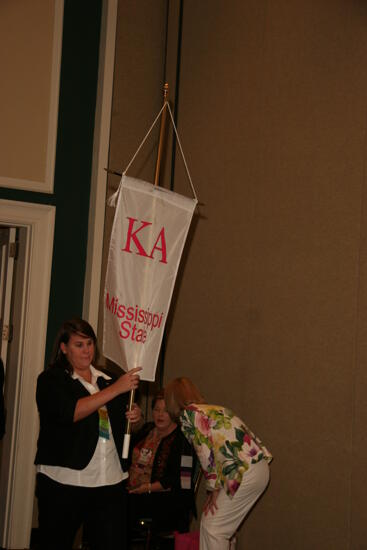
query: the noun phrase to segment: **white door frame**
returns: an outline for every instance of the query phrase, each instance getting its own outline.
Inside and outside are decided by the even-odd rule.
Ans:
[[[3,253],[6,258],[2,257],[2,266],[0,278],[0,307],[1,327],[2,333],[1,351],[0,355],[6,372],[6,370],[9,336],[11,305],[11,298],[13,285],[14,265],[14,257],[10,253],[10,249],[12,245],[15,245],[16,239],[16,228],[12,227],[8,228],[9,235],[7,245],[3,246]],[[4,332],[8,334],[4,338]]]
[[[26,283],[23,290],[22,325],[22,336],[21,341],[17,412],[15,421],[11,427],[15,434],[15,441],[11,444],[12,465],[7,488],[7,494],[0,497],[6,499],[6,513],[0,545],[10,549],[29,547],[34,497],[35,468],[33,463],[36,450],[39,422],[35,399],[36,380],[39,373],[43,370],[47,327],[54,230],[55,214],[55,207],[53,206],[4,200],[0,200],[0,225],[26,227],[29,241],[27,264],[28,269],[25,279]]]

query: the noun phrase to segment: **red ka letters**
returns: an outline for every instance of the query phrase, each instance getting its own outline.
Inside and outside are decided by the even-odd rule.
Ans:
[[[147,227],[152,225],[152,223],[147,221],[140,221],[141,225],[134,230],[135,222],[139,222],[139,220],[135,218],[127,217],[129,224],[127,232],[126,242],[125,246],[121,250],[132,254],[131,246],[132,240],[136,248],[136,254],[148,258],[153,259],[154,253],[156,251],[161,251],[161,258],[159,262],[167,264],[167,252],[165,234],[165,229],[163,226],[156,239],[153,247],[149,255],[138,238],[137,234],[141,231]]]

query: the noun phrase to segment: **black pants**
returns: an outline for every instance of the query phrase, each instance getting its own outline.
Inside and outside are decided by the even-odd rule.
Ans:
[[[42,474],[37,474],[36,494],[38,501],[40,540],[40,550],[68,550],[72,549],[74,539],[79,527],[83,524],[86,530],[88,540],[91,550],[123,550],[127,548],[126,539],[126,496],[125,481],[114,485],[91,488],[66,485],[57,482]]]
[[[156,492],[149,494],[128,494],[128,505],[129,527],[134,529],[140,519],[149,517],[152,521],[152,531],[174,531],[184,532],[189,530],[189,523],[191,507],[190,494],[187,490],[187,496],[183,491],[179,493],[163,492]]]

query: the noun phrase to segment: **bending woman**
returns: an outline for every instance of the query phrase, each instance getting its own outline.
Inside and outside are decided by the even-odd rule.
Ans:
[[[115,379],[92,366],[96,352],[96,336],[91,326],[83,319],[73,319],[63,324],[56,339],[51,365],[38,377],[36,398],[40,417],[40,430],[35,461],[37,468],[36,495],[38,499],[39,526],[42,550],[70,550],[78,527],[84,524],[87,529],[91,550],[113,550],[125,548],[124,538],[126,534],[122,521],[126,514],[124,481],[128,474],[123,471],[121,462],[125,416],[134,424],[140,421],[141,413],[137,405],[130,413],[126,413],[128,397],[125,392],[137,388],[139,381],[138,368],[133,369],[119,378]]]
[[[193,445],[201,464],[206,479],[207,495],[201,520],[200,533],[200,550],[227,550],[229,542],[244,518],[265,489],[269,480],[269,463],[272,457],[259,440],[233,412],[222,406],[207,404],[197,388],[189,378],[177,378],[168,383],[165,390],[165,398],[167,409],[173,419],[177,419],[185,436]]]

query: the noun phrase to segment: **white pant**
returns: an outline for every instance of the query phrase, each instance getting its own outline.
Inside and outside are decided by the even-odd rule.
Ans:
[[[206,516],[203,512],[201,519],[200,534],[200,550],[226,550],[234,548],[234,544],[230,544],[230,540],[236,531],[240,524],[267,486],[269,479],[269,467],[266,460],[261,460],[260,462],[250,466],[249,470],[244,474],[241,484],[231,500],[222,488],[219,492],[217,502],[218,508],[212,516],[210,510]]]

